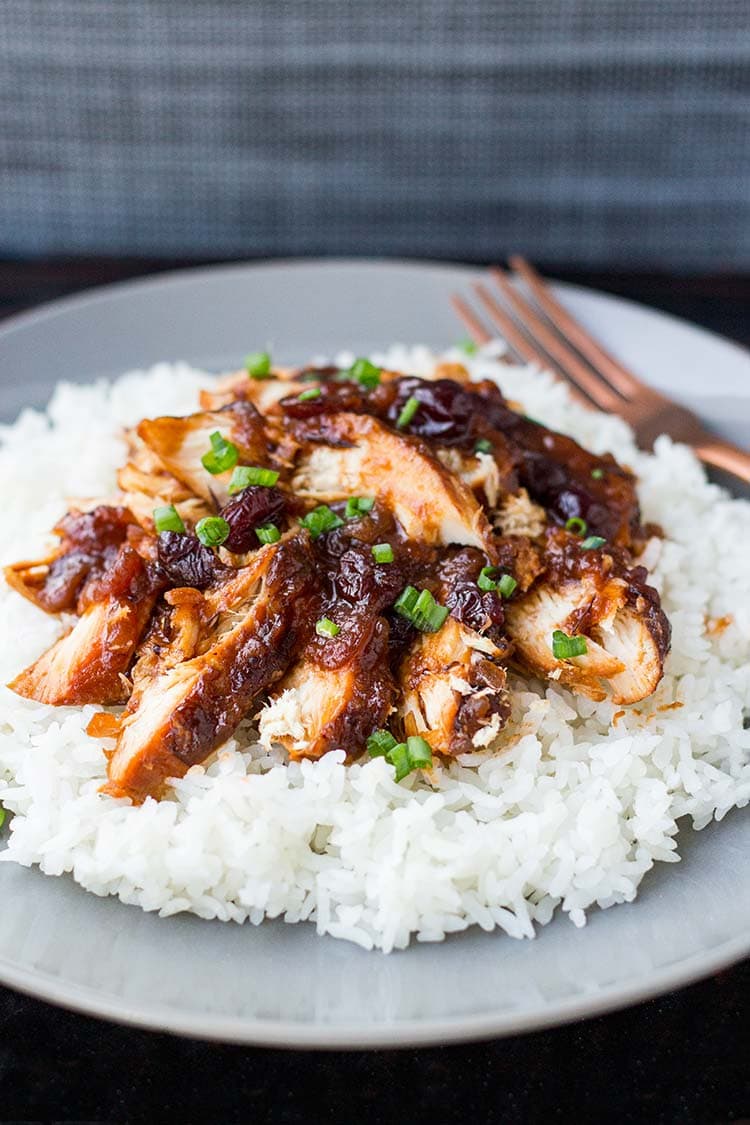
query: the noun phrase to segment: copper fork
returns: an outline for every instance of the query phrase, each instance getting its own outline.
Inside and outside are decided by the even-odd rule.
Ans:
[[[481,308],[519,359],[540,365],[566,380],[573,395],[582,405],[622,416],[633,429],[640,448],[651,449],[657,436],[665,434],[690,446],[702,462],[750,484],[750,454],[711,433],[694,413],[645,384],[605,349],[559,302],[548,285],[528,262],[517,255],[509,260],[513,271],[525,284],[532,299],[523,296],[506,272],[498,267],[492,267],[489,272],[499,291],[498,296],[487,284],[476,282],[473,287]],[[474,341],[479,344],[488,342],[493,336],[472,306],[459,296],[454,296],[451,303]]]

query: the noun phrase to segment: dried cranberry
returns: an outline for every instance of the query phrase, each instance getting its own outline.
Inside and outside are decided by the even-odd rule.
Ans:
[[[186,586],[202,589],[209,585],[219,572],[224,569],[213,551],[203,545],[195,535],[174,532],[164,532],[159,535],[158,546],[158,558],[161,569],[173,586]]]
[[[221,516],[228,524],[231,532],[223,545],[232,552],[243,553],[260,545],[255,532],[256,528],[265,524],[276,522],[284,513],[286,501],[279,489],[260,486],[249,486],[232,498],[221,510]]]
[[[368,403],[366,390],[354,382],[327,382],[320,386],[320,394],[315,397],[300,401],[299,396],[291,396],[281,400],[280,405],[285,414],[294,419],[304,419],[328,413],[346,412],[359,413],[370,413],[370,407]]]
[[[453,587],[445,596],[445,603],[454,618],[477,632],[487,632],[489,626],[499,630],[504,624],[504,611],[500,595],[493,591],[481,592],[475,583],[463,582]]]
[[[377,613],[393,602],[403,587],[404,581],[399,565],[380,566],[376,564],[369,547],[361,548],[352,547],[344,552],[339,559],[337,569],[331,576],[334,598],[344,599],[373,613]]]
[[[420,403],[419,408],[413,416],[406,429],[408,433],[436,441],[442,445],[464,445],[470,443],[481,423],[481,405],[476,396],[453,380],[443,379],[427,382],[417,378],[404,378],[399,380],[397,396],[388,409],[387,419],[395,425],[407,400],[413,396]]]

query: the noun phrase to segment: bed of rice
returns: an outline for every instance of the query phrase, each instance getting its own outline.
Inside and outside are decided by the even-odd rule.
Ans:
[[[535,371],[498,364],[492,347],[471,361],[474,374],[493,378],[532,415],[599,452],[610,450],[638,472],[644,519],[661,523],[668,538],[650,543],[646,557],[674,631],[664,679],[654,697],[623,713],[537,681],[513,681],[513,714],[503,746],[436,771],[429,785],[411,778],[397,786],[384,759],[344,767],[342,750],[313,763],[287,764],[282,751],[270,755],[255,742],[249,722],[205,767],[193,767],[168,799],[135,808],[97,793],[106,771],[101,744],[83,733],[94,708],[49,708],[0,689],[0,801],[14,813],[0,861],[37,865],[50,876],[68,873],[87,890],[168,915],[187,910],[206,918],[260,923],[265,916],[314,921],[319,932],[387,951],[474,925],[528,938],[560,908],[580,927],[589,908],[633,900],[643,875],[657,861],[676,862],[678,820],[688,816],[697,829],[750,799],[750,730],[743,729],[743,714],[750,701],[750,506],[710,484],[690,452],[662,437],[652,457],[636,450],[626,425],[617,419],[589,413],[570,402],[563,388]],[[146,416],[195,410],[197,389],[212,378],[183,364],[163,365],[94,386],[59,385],[46,415],[30,411],[1,433],[0,476],[5,511],[0,530],[0,563],[41,554],[68,498],[107,495],[124,453],[119,428]],[[5,682],[49,645],[64,627],[3,586],[0,592],[0,681]],[[378,360],[398,369],[424,374],[435,361],[427,350],[395,348]]]

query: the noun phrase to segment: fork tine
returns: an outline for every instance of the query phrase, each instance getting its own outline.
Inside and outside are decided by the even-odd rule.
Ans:
[[[530,334],[552,356],[567,379],[587,394],[592,401],[602,409],[616,412],[623,404],[623,400],[599,375],[594,373],[560,338],[522,297],[516,291],[502,270],[496,266],[490,269],[490,273]]]
[[[549,287],[533,267],[522,256],[510,257],[510,266],[526,283],[537,301],[559,332],[569,340],[592,366],[596,369],[627,399],[646,390],[643,383],[600,345],[566,309],[555,298]]]
[[[455,294],[451,296],[451,303],[455,311],[469,333],[475,343],[481,345],[485,344],[491,340],[491,334],[487,332],[483,324],[476,316],[468,304],[460,297]]]
[[[535,347],[519,329],[514,321],[496,301],[482,283],[474,282],[473,287],[493,323],[499,328],[505,340],[522,360],[546,368],[550,368],[550,360],[541,348]],[[588,408],[592,406],[591,400],[574,384],[565,376],[565,372],[559,369],[553,364],[554,371],[564,378],[573,397]]]

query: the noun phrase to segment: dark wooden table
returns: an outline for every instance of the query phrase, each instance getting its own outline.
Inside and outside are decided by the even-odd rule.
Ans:
[[[555,1120],[686,1123],[750,1122],[750,961],[703,982],[623,1012],[582,1023],[509,1040],[402,1052],[287,1052],[216,1045],[109,1025],[0,989],[0,1122],[192,1122],[357,1123],[363,1121],[475,1125]],[[567,274],[556,275],[636,299],[687,317],[750,345],[750,277],[673,278],[660,276]],[[81,288],[172,267],[173,262],[89,260],[0,263],[0,317]]]

